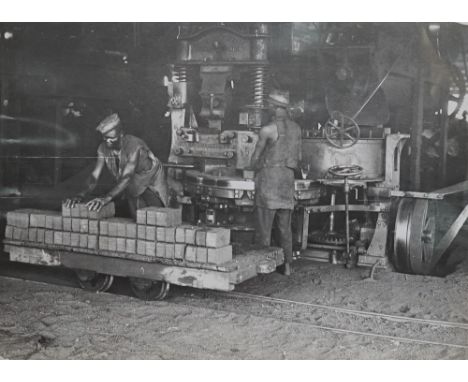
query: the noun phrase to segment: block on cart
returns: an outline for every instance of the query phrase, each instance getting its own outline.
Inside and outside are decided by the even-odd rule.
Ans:
[[[193,226],[186,226],[185,229],[185,243],[191,245],[195,245],[196,243],[196,233],[199,229],[199,227]]]
[[[146,241],[146,255],[149,256],[155,257],[156,255],[156,242],[154,241]]]
[[[41,228],[37,228],[37,242],[40,243],[44,243],[45,241],[45,229]]]
[[[109,224],[108,220],[102,220],[100,221],[99,222],[99,229],[100,235],[108,236],[109,234],[108,226]]]
[[[126,238],[119,238],[121,237],[117,238],[117,252],[122,252],[123,254],[126,250]]]
[[[54,231],[54,244],[57,245],[63,245],[63,235],[61,231]]]
[[[145,240],[146,238],[146,225],[137,225],[137,236],[138,240]]]
[[[165,227],[156,227],[156,241],[159,242],[163,242],[165,241],[166,233]]]
[[[109,238],[106,236],[99,236],[99,249],[101,250],[108,251],[109,245],[108,247],[108,242]]]
[[[208,257],[207,261],[208,263],[212,263],[217,265],[225,263],[233,260],[233,254],[232,247],[233,246],[229,245],[227,246],[216,248],[208,248]]]
[[[80,218],[79,221],[79,232],[84,234],[89,232],[89,220],[85,218]]]
[[[200,229],[196,231],[195,244],[198,246],[206,246],[206,239],[207,233],[206,229]]]
[[[66,207],[65,203],[62,203],[62,208],[61,213],[62,217],[70,217],[71,219],[71,209],[70,207]]]
[[[72,230],[72,218],[68,217],[64,217],[63,219],[62,217],[62,221],[63,229],[64,231],[71,232]]]
[[[197,251],[197,247],[195,246],[189,245],[186,247],[185,254],[185,260],[191,262],[196,262],[197,256],[196,257]]]
[[[146,229],[146,235],[145,240],[150,241],[156,242],[156,227],[154,226],[148,226],[147,224]]]
[[[87,248],[90,249],[94,250],[98,248],[98,236],[96,235],[92,235],[90,234],[86,236],[88,236],[87,245],[88,245]]]
[[[132,221],[130,219],[114,217],[115,218],[110,218],[106,220],[108,223],[108,235],[114,237],[126,237],[126,224]]]
[[[28,228],[30,224],[30,214],[29,210],[23,209],[24,210],[20,210],[8,211],[6,215],[7,224],[18,228]]]
[[[78,213],[79,217],[84,219],[88,219],[89,215],[89,212],[88,208],[85,203],[80,203],[77,205],[79,213],[78,211]]]
[[[115,252],[117,251],[117,238],[115,237],[109,237],[108,240],[108,251]]]
[[[135,254],[136,252],[136,239],[126,239],[126,253]]]
[[[175,244],[173,243],[165,243],[165,258],[170,259],[174,259],[175,257]]]
[[[226,246],[230,244],[230,240],[231,230],[224,228],[219,227],[215,228],[210,228],[206,230],[206,247],[217,248]]]
[[[81,223],[81,219],[79,218],[72,218],[71,221],[72,232],[80,233]]]
[[[79,247],[82,248],[88,248],[88,234],[79,234]]]
[[[142,240],[137,240],[137,254],[142,255],[146,255],[146,241]]]
[[[166,254],[165,256],[166,247],[166,243],[162,242],[157,242],[156,245],[156,256],[161,258],[165,258]]]
[[[62,244],[65,246],[70,246],[71,244],[71,233],[66,231],[62,232]]]
[[[147,223],[147,211],[149,207],[145,207],[143,208],[137,209],[136,214],[136,223],[142,225],[146,225]]]
[[[197,247],[196,252],[196,262],[201,263],[207,263],[208,255],[208,249],[205,247]]]
[[[41,228],[45,228],[46,224],[45,225],[46,218],[46,214],[52,211],[44,211],[40,212],[30,213],[30,226],[33,227]]]
[[[175,241],[175,239],[176,227],[166,227],[165,230],[165,239],[164,241],[168,243],[174,243]]]
[[[29,228],[28,231],[28,241],[33,242],[37,242],[37,228]]]
[[[70,235],[70,239],[71,247],[78,248],[80,244],[80,234],[75,232],[72,232]]]
[[[46,216],[45,217],[45,228],[53,230],[56,225],[59,224],[62,222],[58,223],[57,217],[58,219],[59,217],[61,221],[61,214],[59,212],[55,211],[48,211]]]
[[[97,220],[91,219],[87,221],[89,222],[88,223],[89,233],[93,235],[99,235],[99,221]]]
[[[176,209],[172,208],[163,208],[153,207],[152,213],[154,213],[156,222],[155,222],[157,226],[163,226],[168,227],[177,226],[182,224],[182,210],[179,208]]]
[[[74,207],[70,209],[70,214],[72,218],[80,218],[80,209],[79,202],[77,205],[76,203]]]
[[[175,249],[174,258],[176,259],[183,260],[185,256],[185,254],[186,244],[180,243],[176,243],[175,245]]]
[[[11,240],[13,239],[13,235],[14,227],[10,225],[7,225],[5,229],[5,238]]]
[[[126,228],[126,237],[131,239],[135,239],[137,236],[137,224],[132,221],[132,222],[127,223]]]
[[[45,244],[48,244],[53,245],[54,243],[54,231],[52,230],[46,230],[45,233]]]

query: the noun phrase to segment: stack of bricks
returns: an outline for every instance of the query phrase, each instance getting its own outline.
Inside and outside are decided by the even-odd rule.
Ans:
[[[230,244],[230,230],[223,228],[204,228],[182,224],[181,213],[180,209],[163,208],[153,207],[149,207],[137,210],[137,241],[136,245],[137,253],[142,255],[151,256],[173,260],[183,260],[202,264],[209,263],[218,265],[226,262],[232,260],[232,247]]]
[[[114,204],[110,203],[98,212],[88,210],[85,204],[79,204],[72,208],[62,207],[62,212],[30,209],[23,209],[7,212],[7,225],[5,231],[5,238],[9,240],[24,242],[38,243],[42,245],[55,245],[60,246],[91,249],[94,250],[98,248],[99,220],[110,216],[114,216],[115,212]]]
[[[123,218],[116,218],[114,204],[110,203],[98,212],[89,211],[85,204],[78,204],[73,208],[62,207],[62,212],[37,210],[15,210],[7,213],[7,225],[5,233],[6,239],[16,241],[38,243],[45,246],[50,245],[132,254],[203,264],[209,263],[218,265],[232,260],[232,247],[230,243],[230,229],[201,227],[182,224],[181,209],[150,207],[137,210],[137,221]]]

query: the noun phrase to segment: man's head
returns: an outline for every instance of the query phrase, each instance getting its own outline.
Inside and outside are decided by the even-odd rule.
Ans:
[[[269,109],[277,116],[285,116],[288,114],[287,110],[290,105],[289,100],[289,92],[285,91],[276,90],[272,90],[269,95],[268,100]]]
[[[123,132],[122,125],[118,114],[114,113],[101,121],[97,127],[96,130],[100,132],[106,145],[110,149],[119,150],[121,147]]]

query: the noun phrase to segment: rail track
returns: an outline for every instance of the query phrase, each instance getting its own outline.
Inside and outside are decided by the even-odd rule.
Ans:
[[[312,329],[334,333],[340,335],[352,335],[368,337],[378,340],[417,345],[434,346],[462,349],[468,349],[468,323],[419,318],[325,305],[311,302],[305,302],[242,292],[223,292],[182,288],[176,288],[174,292],[166,302],[175,304],[195,307],[278,320],[287,323],[293,323],[305,325]],[[33,280],[57,285],[76,286],[75,282],[68,280],[70,273],[65,272],[63,277],[51,277],[46,271],[42,277],[36,266]],[[17,271],[0,272],[0,276],[25,279],[31,279],[31,273],[26,265]],[[124,295],[132,295],[124,286],[116,284],[109,292]],[[443,343],[439,338],[444,338]]]

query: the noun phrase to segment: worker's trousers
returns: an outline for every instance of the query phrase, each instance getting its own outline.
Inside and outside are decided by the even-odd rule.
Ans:
[[[288,209],[271,209],[260,207],[256,207],[257,224],[256,229],[256,241],[265,246],[271,246],[271,238],[273,225],[275,220],[278,233],[278,237],[275,237],[275,240],[284,251],[285,261],[292,262],[293,257],[292,252],[292,235],[291,224],[292,210]]]

